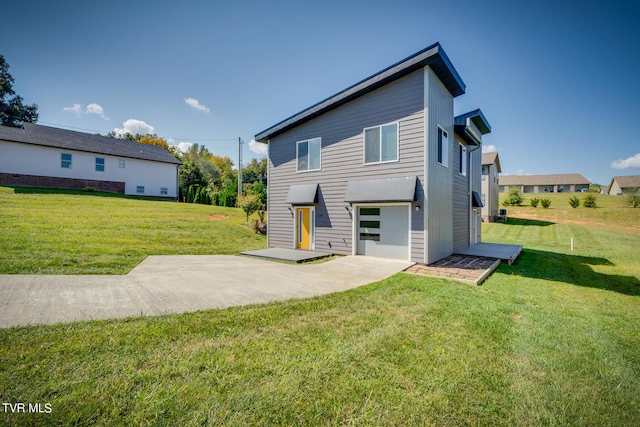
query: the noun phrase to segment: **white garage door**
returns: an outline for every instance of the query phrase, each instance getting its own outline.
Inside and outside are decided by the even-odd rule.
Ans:
[[[409,259],[409,208],[405,206],[362,206],[358,208],[356,223],[357,231],[357,254],[392,258]]]

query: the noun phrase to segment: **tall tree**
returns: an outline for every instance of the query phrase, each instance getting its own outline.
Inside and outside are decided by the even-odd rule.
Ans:
[[[23,122],[36,123],[38,119],[38,115],[37,111],[38,107],[36,104],[28,105],[24,104],[21,96],[15,95],[13,88],[14,79],[9,72],[9,65],[5,60],[3,55],[0,55],[0,124],[7,126],[19,127]]]

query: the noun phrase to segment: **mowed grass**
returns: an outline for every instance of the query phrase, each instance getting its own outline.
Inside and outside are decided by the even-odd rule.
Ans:
[[[632,208],[627,203],[627,196],[614,196],[595,194],[597,208],[586,208],[581,205],[577,208],[572,208],[569,204],[569,199],[574,196],[581,201],[587,193],[521,193],[524,199],[522,206],[501,206],[506,194],[502,192],[499,196],[501,209],[507,209],[508,216],[545,220],[555,222],[571,222],[582,225],[586,225],[591,228],[600,228],[633,233],[640,236],[640,208]],[[537,209],[530,206],[530,201],[533,197],[550,199],[551,204],[547,210],[538,205]]]
[[[0,187],[0,274],[126,274],[148,255],[170,255],[233,254],[243,250],[264,248],[267,240],[243,225],[246,218],[242,210],[193,204],[128,198],[107,193],[66,192],[36,189]]]
[[[24,414],[0,413],[0,424],[17,425],[332,425],[533,426],[545,425],[590,426],[640,426],[640,236],[577,224],[513,218],[506,224],[483,224],[483,240],[517,243],[526,247],[513,266],[503,265],[480,287],[402,273],[380,282],[323,297],[177,315],[17,328],[0,330],[0,397],[3,402],[51,403],[52,414]],[[572,253],[569,242],[571,236],[577,241]]]

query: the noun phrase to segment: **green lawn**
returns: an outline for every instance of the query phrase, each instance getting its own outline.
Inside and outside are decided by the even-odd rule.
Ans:
[[[233,254],[243,250],[266,248],[266,239],[244,226],[245,214],[239,209],[161,201],[134,199],[107,193],[86,193],[82,192],[0,187],[0,274],[126,274],[148,255],[199,254]]]
[[[640,236],[578,224],[513,218],[506,224],[483,224],[483,240],[518,243],[526,246],[517,264],[503,265],[480,287],[402,273],[385,280],[345,292],[309,299],[177,315],[6,329],[0,330],[0,397],[3,402],[51,403],[52,414],[0,414],[0,424],[19,425],[356,425],[511,426],[515,425],[640,426]],[[572,235],[576,243],[572,253],[568,242]]]
[[[582,200],[587,193],[548,193],[542,194],[522,193],[524,200],[521,207],[515,207],[511,206],[505,207],[501,204],[500,208],[507,209],[508,216],[544,220],[555,222],[571,222],[582,225],[586,225],[592,228],[603,228],[640,235],[640,208],[633,208],[628,206],[626,196],[595,195],[597,208],[586,208],[582,206],[573,209],[569,204],[569,199],[574,196]],[[530,201],[533,197],[550,199],[551,204],[547,210],[538,205],[537,209],[530,207]],[[506,193],[501,193],[499,198],[501,203],[506,198]]]

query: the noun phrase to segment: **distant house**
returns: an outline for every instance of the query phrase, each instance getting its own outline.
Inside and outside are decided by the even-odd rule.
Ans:
[[[480,180],[482,136],[492,130],[480,109],[454,118],[454,98],[464,93],[465,85],[440,45],[437,43],[268,128],[255,136],[256,141],[268,144],[268,246],[351,255],[363,255],[395,258],[430,264],[480,240]]]
[[[178,195],[178,166],[182,163],[162,147],[33,124],[26,123],[20,128],[0,126],[0,186],[23,186],[74,189],[83,189],[87,187],[130,195],[177,199]]]
[[[500,192],[508,192],[514,188],[524,193],[543,193],[566,192],[575,192],[588,191],[590,183],[591,182],[580,174],[552,174],[548,175],[500,175],[498,180]]]
[[[482,153],[482,201],[484,206],[482,208],[482,217],[483,221],[490,222],[494,221],[499,212],[499,204],[498,200],[499,196],[499,192],[498,179],[501,172],[501,167],[498,152]]]
[[[609,186],[608,195],[615,195],[640,194],[640,174],[635,176],[619,176],[613,177],[611,182]]]

